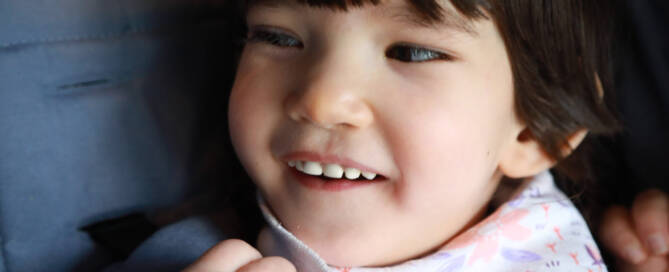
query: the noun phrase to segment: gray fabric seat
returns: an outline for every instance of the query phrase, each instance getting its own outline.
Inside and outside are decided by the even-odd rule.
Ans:
[[[209,59],[202,46],[219,30],[212,7],[201,1],[149,0],[102,1],[98,0],[18,1],[0,0],[0,271],[90,271],[103,268],[112,261],[108,253],[97,245],[79,227],[132,212],[143,212],[176,204],[198,191],[188,181],[198,122],[198,100],[209,79]]]
[[[154,234],[137,248],[128,259],[118,263],[113,264],[105,269],[104,272],[121,272],[144,271],[160,272],[161,271],[180,271],[195,261],[207,250],[223,239],[227,238],[220,228],[208,218],[204,216],[198,216],[185,219],[163,228]]]

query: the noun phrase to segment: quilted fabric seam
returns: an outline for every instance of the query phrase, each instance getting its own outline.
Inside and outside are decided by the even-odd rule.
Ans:
[[[99,34],[94,34],[74,36],[66,36],[54,37],[40,38],[0,43],[0,49],[9,49],[13,47],[26,46],[31,45],[53,43],[87,41],[113,39],[127,36],[141,34],[165,32],[169,33],[173,33],[193,28],[204,27],[211,24],[213,22],[219,22],[220,20],[213,19],[206,21],[183,25],[165,25],[157,27],[136,27],[125,31],[111,32]]]

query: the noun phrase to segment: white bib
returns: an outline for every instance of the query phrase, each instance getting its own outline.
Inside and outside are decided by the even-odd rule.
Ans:
[[[422,258],[410,260],[393,266],[368,268],[363,267],[339,268],[330,266],[312,250],[283,227],[271,213],[263,200],[259,196],[259,204],[266,220],[271,234],[272,247],[260,249],[264,256],[281,256],[291,261],[300,272],[317,272],[340,271],[359,272],[370,271],[437,271],[441,272],[472,271],[554,272],[558,271],[575,272],[605,272],[607,269],[585,221],[569,199],[555,186],[551,174],[547,171],[525,181],[508,202],[504,203],[481,221],[452,240],[434,253]]]

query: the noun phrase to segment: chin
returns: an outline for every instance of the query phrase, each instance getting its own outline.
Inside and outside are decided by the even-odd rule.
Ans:
[[[392,261],[392,256],[386,256],[388,252],[384,252],[381,247],[376,245],[373,241],[360,237],[348,235],[341,237],[315,237],[312,239],[298,237],[312,249],[330,265],[338,267],[366,267],[381,266],[395,263],[398,261]]]

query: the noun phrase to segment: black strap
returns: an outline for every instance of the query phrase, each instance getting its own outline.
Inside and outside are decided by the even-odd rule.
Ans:
[[[141,213],[133,213],[123,216],[94,223],[80,228],[80,230],[87,232],[96,243],[109,251],[115,261],[124,260],[144,241],[156,231],[158,227],[149,221],[147,217]]]

